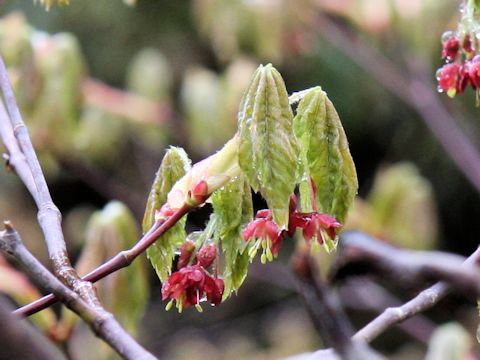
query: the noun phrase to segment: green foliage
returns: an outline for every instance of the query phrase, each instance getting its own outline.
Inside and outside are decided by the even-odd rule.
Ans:
[[[248,267],[251,260],[247,249],[248,245],[244,240],[241,233],[243,227],[252,220],[253,212],[253,208],[250,187],[244,175],[240,175],[229,182],[226,186],[215,193],[212,197],[212,204],[217,221],[216,232],[215,236],[220,239],[221,244],[225,259],[225,266],[223,274],[225,285],[224,300],[229,297],[232,292],[238,290],[247,275]]]
[[[168,193],[176,182],[190,169],[190,161],[187,155],[183,149],[175,147],[171,147],[166,153],[157,173],[149,195],[143,220],[143,231],[146,232],[151,228],[155,221],[155,212],[166,202]],[[151,246],[147,249],[147,255],[162,282],[166,281],[171,271],[172,262],[177,248],[183,243],[186,237],[185,227],[186,217],[184,216],[180,221]]]
[[[240,136],[239,163],[249,182],[255,191],[259,191],[272,211],[275,222],[284,230],[288,225],[289,199],[295,188],[298,151],[298,146],[295,138],[292,134],[292,127],[293,115],[289,104],[287,92],[283,80],[277,70],[269,64],[265,66],[260,66],[255,73],[250,87],[244,96],[239,113],[239,128]]]
[[[304,211],[318,210],[336,217],[339,221],[344,222],[355,197],[358,187],[355,165],[349,151],[347,139],[340,120],[334,106],[319,86],[307,92],[299,104],[294,122],[294,132],[301,145],[301,166],[302,172],[300,188],[302,207]],[[311,203],[314,198],[315,203]]]
[[[410,163],[400,163],[380,170],[376,176],[371,190],[367,199],[372,211],[370,219],[378,223],[379,229],[391,241],[401,246],[422,250],[435,248],[437,236],[437,222],[432,188],[427,179],[423,178],[416,167]]]
[[[428,350],[425,359],[428,360],[439,360],[443,359],[454,360],[460,360],[467,359],[471,356],[471,352],[473,343],[470,335],[460,324],[451,322],[440,326],[436,328],[431,337],[428,344]]]

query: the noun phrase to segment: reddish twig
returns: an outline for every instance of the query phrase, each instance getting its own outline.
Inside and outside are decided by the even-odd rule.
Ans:
[[[27,249],[23,244],[18,234],[9,223],[5,223],[5,231],[0,232],[0,249],[4,252],[14,257],[24,268],[39,287],[45,290],[53,292],[65,305],[80,316],[91,328],[94,333],[110,345],[119,354],[125,359],[146,360],[152,360],[157,359],[144,349],[127,333],[123,329],[113,316],[102,308],[98,307],[93,307],[82,300],[78,294],[67,287],[63,284],[44,267]]]
[[[178,220],[193,208],[186,205],[177,211],[165,221],[159,221],[155,222],[151,229],[130,249],[121,252],[83,277],[85,281],[95,282],[107,276],[112,273],[130,265],[136,257],[140,255],[162,235],[178,222]],[[14,313],[21,316],[29,316],[37,312],[42,310],[58,301],[54,295],[50,294],[39,299],[16,310]]]

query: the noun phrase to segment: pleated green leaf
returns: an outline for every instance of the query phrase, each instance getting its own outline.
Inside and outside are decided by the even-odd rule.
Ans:
[[[155,222],[155,212],[166,202],[169,191],[178,180],[184,176],[191,166],[187,155],[183,149],[176,147],[171,147],[166,153],[158,170],[149,195],[143,220],[143,231],[147,232]],[[186,219],[185,215],[179,222],[169,230],[151,246],[147,250],[147,255],[158,276],[162,282],[166,281],[171,272],[172,263],[175,256],[175,251],[186,239],[185,225]]]
[[[223,188],[215,193],[212,197],[212,203],[217,221],[216,232],[216,237],[220,239],[222,250],[224,254],[224,271],[223,276],[225,284],[224,296],[224,300],[229,297],[232,292],[238,290],[247,275],[250,258],[246,249],[250,245],[244,241],[241,232],[244,226],[253,219],[253,209],[250,186],[246,180],[245,176],[241,175],[231,181]]]
[[[292,134],[293,115],[289,104],[288,95],[282,77],[272,65],[269,64],[258,68],[254,75],[250,86],[243,98],[239,113],[239,131],[240,135],[239,162],[241,168],[253,189],[261,194],[266,201],[276,223],[282,228],[286,228],[288,224],[289,198],[293,192],[296,184],[298,149],[296,138]]]
[[[301,169],[303,174],[300,186],[301,206],[304,211],[318,210],[336,217],[340,222],[344,222],[358,189],[358,182],[354,163],[349,150],[348,143],[344,130],[338,115],[333,105],[321,88],[317,87],[309,91],[300,102],[294,122],[294,132],[301,145]]]

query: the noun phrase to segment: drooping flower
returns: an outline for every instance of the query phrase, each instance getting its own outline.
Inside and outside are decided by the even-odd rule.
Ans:
[[[442,50],[442,58],[447,60],[448,61],[453,61],[457,55],[460,47],[460,43],[458,38],[456,35],[452,34],[451,36],[446,39],[443,43]]]
[[[467,59],[469,59],[473,58],[475,51],[473,45],[472,39],[470,35],[468,33],[464,38],[462,43],[462,47]]]
[[[284,234],[273,220],[270,210],[261,210],[256,214],[256,219],[249,223],[242,234],[245,241],[249,241],[251,239],[256,239],[254,246],[249,250],[253,253],[261,246],[263,250],[261,257],[262,264],[263,263],[274,260],[272,259],[277,256],[283,240]]]
[[[323,234],[324,231],[332,241],[336,236],[336,231],[343,225],[330,215],[316,212],[308,213],[304,213],[295,211],[291,213],[289,231],[293,232],[297,228],[301,228],[303,231],[303,236],[305,240],[310,241],[314,238],[322,245],[324,241]]]
[[[446,64],[441,68],[437,72],[438,90],[442,92],[445,91],[449,97],[454,97],[458,91],[459,79],[459,74],[460,66],[454,62],[450,64]]]
[[[480,89],[480,55],[476,55],[470,62],[468,68],[468,75],[473,87],[477,89]]]
[[[197,264],[184,267],[171,275],[162,287],[162,299],[165,300],[169,298],[171,299],[167,306],[167,310],[172,306],[175,299],[177,307],[180,311],[193,305],[201,312],[200,302],[205,300],[209,301],[212,305],[218,305],[221,301],[224,289],[224,283],[222,279],[213,277],[198,263]]]
[[[193,253],[195,249],[195,245],[193,241],[188,240],[181,246],[180,251],[180,256],[177,265],[177,269],[179,270],[182,268],[187,267],[190,262]]]
[[[217,253],[217,247],[213,244],[205,244],[200,250],[197,254],[197,258],[198,262],[203,268],[207,268],[212,264],[216,257]]]

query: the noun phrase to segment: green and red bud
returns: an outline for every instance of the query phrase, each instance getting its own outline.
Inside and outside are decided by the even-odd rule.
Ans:
[[[237,136],[234,136],[222,149],[215,154],[195,164],[173,187],[169,193],[167,203],[170,209],[175,210],[180,208],[185,204],[192,206],[197,206],[202,205],[213,192],[219,189],[228,183],[231,179],[240,174],[240,169],[238,165],[238,147],[239,141]]]

